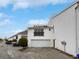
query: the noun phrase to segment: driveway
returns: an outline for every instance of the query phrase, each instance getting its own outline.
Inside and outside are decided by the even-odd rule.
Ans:
[[[27,58],[25,59],[75,59],[73,58],[72,57],[62,53],[61,52],[56,50],[52,48],[30,48],[26,49],[23,53],[22,51],[23,55]]]
[[[3,48],[1,45],[0,48],[0,59],[73,59],[73,58],[58,51],[52,48],[28,48],[24,51],[21,51],[17,50],[21,48],[20,47],[16,47],[8,46],[4,45]]]

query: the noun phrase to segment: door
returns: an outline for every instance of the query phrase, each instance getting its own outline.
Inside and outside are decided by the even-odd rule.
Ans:
[[[55,49],[55,38],[53,41],[53,46]]]
[[[50,40],[48,40],[42,39],[44,40],[40,39],[35,39],[31,40],[31,46],[34,47],[50,47]]]

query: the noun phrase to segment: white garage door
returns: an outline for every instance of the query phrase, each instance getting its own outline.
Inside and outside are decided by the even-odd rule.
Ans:
[[[35,40],[37,39],[32,39],[31,42],[31,46],[34,47],[50,47],[50,40],[44,40],[46,39],[43,40],[39,39]]]

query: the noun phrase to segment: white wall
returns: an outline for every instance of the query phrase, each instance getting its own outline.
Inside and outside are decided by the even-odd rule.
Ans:
[[[21,37],[26,37],[27,39],[27,33],[26,35],[20,34],[16,35],[18,36],[17,43]]]
[[[13,37],[8,39],[9,40],[17,39],[16,38],[16,36]]]
[[[18,42],[21,37],[21,35],[17,35],[18,39],[17,40],[17,44]]]
[[[64,52],[66,52],[75,56],[76,54],[76,24],[75,26],[76,23],[75,18],[76,20],[75,9],[76,3],[75,5],[63,12],[61,14],[50,20],[48,25],[51,26],[53,26],[54,24],[55,32],[56,44],[56,48],[57,48],[64,51],[64,46],[61,44],[61,41],[66,41],[67,43],[66,47],[66,51]]]
[[[53,38],[54,33],[53,35],[53,28],[50,32],[48,28],[47,28],[45,29],[44,30],[44,36],[34,36],[34,29],[28,29],[28,37],[27,35],[28,39],[28,46],[31,47],[31,39],[50,39],[51,40],[50,45],[50,47],[53,47],[53,42],[54,36]]]

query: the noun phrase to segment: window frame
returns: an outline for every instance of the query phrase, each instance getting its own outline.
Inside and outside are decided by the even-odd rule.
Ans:
[[[34,36],[44,36],[44,29],[34,29]]]

